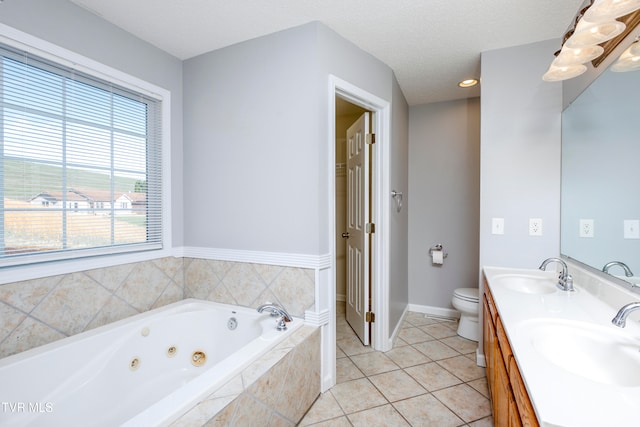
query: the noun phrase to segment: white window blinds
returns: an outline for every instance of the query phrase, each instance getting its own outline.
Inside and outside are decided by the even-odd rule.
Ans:
[[[0,45],[0,266],[19,265],[28,263],[162,248],[162,190],[160,101],[55,63]]]

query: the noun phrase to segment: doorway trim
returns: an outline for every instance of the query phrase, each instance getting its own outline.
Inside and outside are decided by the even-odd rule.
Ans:
[[[336,380],[335,366],[336,334],[335,316],[336,312],[336,228],[335,211],[336,207],[335,174],[336,153],[335,148],[335,123],[336,115],[335,106],[336,96],[373,112],[373,131],[377,137],[372,152],[373,177],[372,206],[373,221],[376,225],[372,246],[372,287],[371,292],[372,308],[376,318],[371,327],[371,345],[375,350],[386,351],[392,349],[392,342],[389,336],[389,247],[390,197],[383,197],[390,193],[390,132],[391,126],[390,103],[356,86],[333,75],[329,75],[328,106],[329,122],[328,137],[328,163],[329,171],[328,196],[329,216],[328,220],[329,244],[331,252],[327,289],[319,289],[320,300],[326,302],[330,313],[327,332],[323,338],[322,387],[323,391],[334,385]]]

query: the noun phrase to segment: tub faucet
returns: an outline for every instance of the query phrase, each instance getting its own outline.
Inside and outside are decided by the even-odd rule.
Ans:
[[[603,272],[608,273],[609,268],[610,268],[617,265],[618,266],[622,267],[624,271],[626,277],[631,277],[634,275],[633,274],[629,267],[624,263],[620,261],[614,261],[606,263],[602,269]]]
[[[549,258],[544,260],[540,266],[539,269],[544,271],[549,263],[554,262],[558,263],[562,266],[562,270],[559,275],[558,280],[557,287],[565,291],[574,291],[573,280],[572,276],[568,272],[568,267],[566,263],[562,259],[558,258]]]
[[[277,304],[273,303],[267,303],[260,305],[257,309],[258,313],[262,313],[265,311],[270,312],[272,316],[276,316],[278,317],[276,321],[277,326],[276,327],[278,331],[283,331],[287,329],[286,322],[291,322],[292,318],[284,308]]]
[[[640,302],[633,302],[628,304],[627,304],[621,308],[612,320],[612,322],[615,326],[622,327],[626,327],[626,319],[630,313],[636,310],[640,309]]]

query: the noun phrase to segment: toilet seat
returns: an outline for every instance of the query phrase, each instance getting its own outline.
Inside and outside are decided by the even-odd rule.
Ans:
[[[454,297],[458,298],[461,300],[470,302],[475,303],[479,302],[479,288],[459,288],[454,290]]]

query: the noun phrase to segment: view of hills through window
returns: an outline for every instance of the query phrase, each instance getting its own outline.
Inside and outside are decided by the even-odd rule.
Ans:
[[[0,70],[0,208],[0,259],[12,256],[47,252],[102,248],[159,241],[159,216],[148,212],[160,212],[160,150],[153,120],[158,116],[154,102],[110,84],[35,58],[24,59],[13,52],[0,50],[3,55]]]
[[[114,177],[112,190],[109,176],[85,170],[67,169],[67,185],[65,190],[62,168],[48,165],[16,160],[5,160],[4,165],[5,174],[4,215],[5,252],[15,254],[69,248],[88,248],[146,241],[146,181],[125,177]]]

